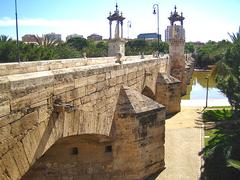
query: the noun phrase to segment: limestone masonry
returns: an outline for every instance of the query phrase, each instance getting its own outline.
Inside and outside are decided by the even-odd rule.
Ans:
[[[179,89],[180,81],[169,77],[166,72],[168,68],[168,55],[158,59],[146,55],[144,60],[139,57],[125,57],[123,64],[114,63],[115,57],[88,59],[56,60],[52,61],[0,64],[1,74],[0,83],[0,179],[55,179],[72,177],[76,179],[87,179],[91,177],[110,179],[141,179],[164,169],[164,123],[166,113],[177,113],[180,109],[180,96]],[[189,67],[193,68],[193,63],[188,60]]]
[[[109,54],[117,57],[87,58],[0,64],[0,180],[53,180],[62,179],[66,180],[93,179],[134,180],[144,179],[162,171],[165,167],[164,156],[165,126],[166,114],[173,114],[180,111],[180,98],[190,80],[194,65],[191,55],[184,55],[184,46],[185,40],[175,36],[171,36],[169,55],[159,57],[147,56],[124,56],[124,41],[122,33],[122,23],[125,18],[120,15],[116,5],[116,11],[109,15],[110,25],[110,46]],[[112,34],[111,23],[117,19],[117,24],[115,32],[115,39],[111,39]],[[121,23],[121,37],[119,27]]]

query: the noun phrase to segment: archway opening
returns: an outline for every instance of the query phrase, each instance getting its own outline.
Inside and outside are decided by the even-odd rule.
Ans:
[[[112,143],[110,138],[105,136],[99,135],[94,135],[83,135],[66,137],[59,140],[39,159],[34,164],[30,169],[22,178],[22,180],[35,180],[76,179],[110,179],[113,159],[112,152]]]

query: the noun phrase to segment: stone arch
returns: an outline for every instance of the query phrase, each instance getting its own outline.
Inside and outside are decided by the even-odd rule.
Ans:
[[[60,139],[41,156],[33,165],[30,169],[22,178],[22,180],[37,180],[60,179],[67,179],[70,177],[74,179],[111,179],[111,169],[113,160],[112,149],[112,142],[111,138],[106,136],[94,134],[85,134],[83,135],[79,135],[66,137]]]
[[[146,85],[142,91],[142,94],[154,100],[155,100],[155,95],[151,89],[147,86]]]

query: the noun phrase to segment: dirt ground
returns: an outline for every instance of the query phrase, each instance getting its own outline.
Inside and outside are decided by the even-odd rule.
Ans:
[[[203,146],[203,132],[201,120],[201,112],[202,108],[194,107],[182,107],[182,111],[178,113],[170,118],[166,120],[166,126],[165,149],[165,160],[166,168],[155,180],[196,180],[200,178],[201,158],[199,154]]]

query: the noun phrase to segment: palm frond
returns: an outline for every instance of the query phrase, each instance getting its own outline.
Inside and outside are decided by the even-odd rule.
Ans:
[[[228,163],[228,167],[232,167],[236,169],[240,170],[240,161],[231,159],[230,159],[226,162]]]
[[[0,35],[0,42],[5,42],[12,41],[12,39],[5,35]]]

